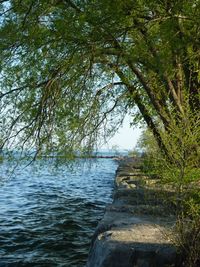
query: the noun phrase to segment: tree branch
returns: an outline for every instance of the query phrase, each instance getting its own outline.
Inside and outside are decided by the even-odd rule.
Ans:
[[[80,9],[70,0],[62,0],[76,11],[76,12],[81,13],[82,12],[81,9]]]

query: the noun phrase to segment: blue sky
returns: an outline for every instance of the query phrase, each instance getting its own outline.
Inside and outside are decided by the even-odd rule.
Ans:
[[[117,146],[119,150],[120,149],[130,150],[134,148],[140,135],[142,131],[139,127],[134,127],[136,128],[131,127],[130,129],[130,117],[127,116],[124,121],[123,125],[115,135],[115,136],[108,141],[108,144],[107,144],[102,147],[106,149],[110,149],[114,146]]]

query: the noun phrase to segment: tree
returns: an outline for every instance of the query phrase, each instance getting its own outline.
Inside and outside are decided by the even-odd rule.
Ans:
[[[199,41],[200,37],[200,2],[195,0],[168,1],[142,0],[91,1],[67,0],[36,1],[4,0],[1,4],[1,25],[0,34],[1,42],[0,46],[1,56],[1,111],[3,135],[6,143],[9,139],[22,145],[30,143],[39,150],[60,146],[69,151],[92,148],[104,128],[105,136],[110,135],[117,129],[127,112],[132,112],[137,105],[139,115],[146,123],[153,133],[160,148],[168,155],[167,149],[161,132],[173,132],[172,125],[177,125],[187,119],[186,125],[191,129],[190,114],[199,121],[200,87],[199,63],[200,59]]]

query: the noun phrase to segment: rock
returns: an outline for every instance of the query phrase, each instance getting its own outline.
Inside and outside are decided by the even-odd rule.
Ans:
[[[176,250],[173,246],[170,240],[170,230],[175,220],[174,216],[167,212],[161,201],[155,198],[159,192],[147,187],[154,186],[154,182],[145,182],[148,178],[139,172],[139,168],[135,168],[136,173],[134,173],[133,163],[129,158],[120,163],[116,176],[115,183],[116,184],[113,203],[107,207],[103,218],[100,222],[95,232],[86,267],[163,267],[172,266],[176,261]]]

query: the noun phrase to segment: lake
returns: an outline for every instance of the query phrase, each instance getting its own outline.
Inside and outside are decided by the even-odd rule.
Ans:
[[[89,160],[78,159],[70,165],[63,162],[56,164],[53,159],[48,160],[43,159],[36,161],[25,168],[26,162],[24,162],[15,168],[14,173],[9,174],[7,170],[15,165],[12,161],[3,161],[0,166],[0,267],[46,266],[50,267],[58,266],[81,267],[85,265],[89,251],[91,239],[98,222],[102,217],[106,205],[112,202],[112,194],[115,171],[117,167],[117,162],[111,159],[87,159]]]

